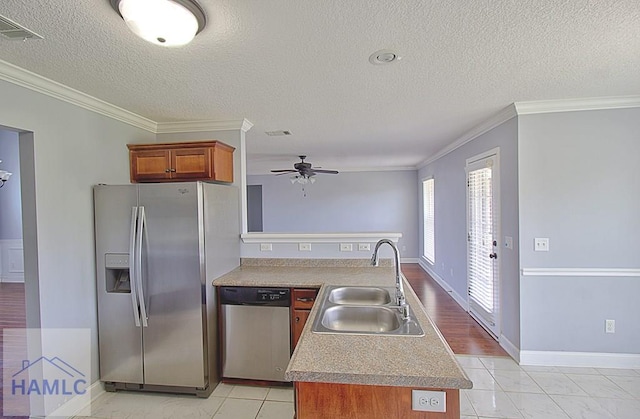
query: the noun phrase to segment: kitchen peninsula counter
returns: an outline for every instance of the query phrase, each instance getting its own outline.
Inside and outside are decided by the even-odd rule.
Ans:
[[[404,285],[407,301],[424,331],[424,336],[390,336],[343,334],[318,334],[311,331],[314,320],[318,313],[320,304],[314,306],[286,371],[285,379],[297,382],[309,382],[450,389],[467,389],[473,386],[457,362],[452,351],[425,311],[410,285],[405,279]],[[374,267],[368,266],[368,260],[340,260],[252,259],[212,282],[216,286],[245,286],[311,288],[321,288],[317,301],[321,302],[325,299],[326,285],[394,287],[395,274],[390,260],[380,261],[388,266]]]

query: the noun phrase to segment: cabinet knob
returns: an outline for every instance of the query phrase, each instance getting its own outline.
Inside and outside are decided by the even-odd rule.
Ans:
[[[300,321],[300,317],[296,317],[295,320],[296,323],[299,323]]]
[[[165,168],[165,173],[169,173],[171,171],[168,167],[166,170]]]

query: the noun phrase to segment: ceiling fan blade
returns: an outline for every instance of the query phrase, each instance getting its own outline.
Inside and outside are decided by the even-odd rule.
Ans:
[[[337,174],[340,172],[333,170],[326,170],[314,169],[312,170],[316,173],[333,174]]]
[[[297,172],[297,170],[291,169],[283,169],[279,170],[271,170],[271,172],[276,173],[292,173]]]

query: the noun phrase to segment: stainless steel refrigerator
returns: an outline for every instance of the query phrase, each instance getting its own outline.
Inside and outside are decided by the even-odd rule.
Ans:
[[[120,389],[179,392],[195,394],[202,397],[207,397],[219,381],[217,367],[218,335],[215,287],[210,282],[239,265],[240,242],[238,190],[232,186],[196,182],[186,183],[99,185],[94,187],[100,376],[108,392]]]

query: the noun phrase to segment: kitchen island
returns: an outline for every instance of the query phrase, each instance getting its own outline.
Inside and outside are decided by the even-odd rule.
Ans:
[[[459,389],[471,388],[472,384],[457,362],[450,348],[425,311],[410,285],[405,279],[404,284],[407,302],[413,309],[416,319],[424,329],[424,336],[389,336],[346,334],[318,334],[311,331],[319,304],[314,306],[287,368],[285,378],[294,382],[296,393],[296,411],[298,419],[327,417],[406,418],[459,418]],[[394,270],[389,262],[386,267],[370,267],[366,260],[339,260],[244,259],[242,266],[214,281],[215,286],[249,286],[307,288],[321,288],[317,301],[323,301],[327,285],[368,286],[390,287],[394,285]],[[412,410],[412,390],[428,390],[446,393],[446,413]]]

